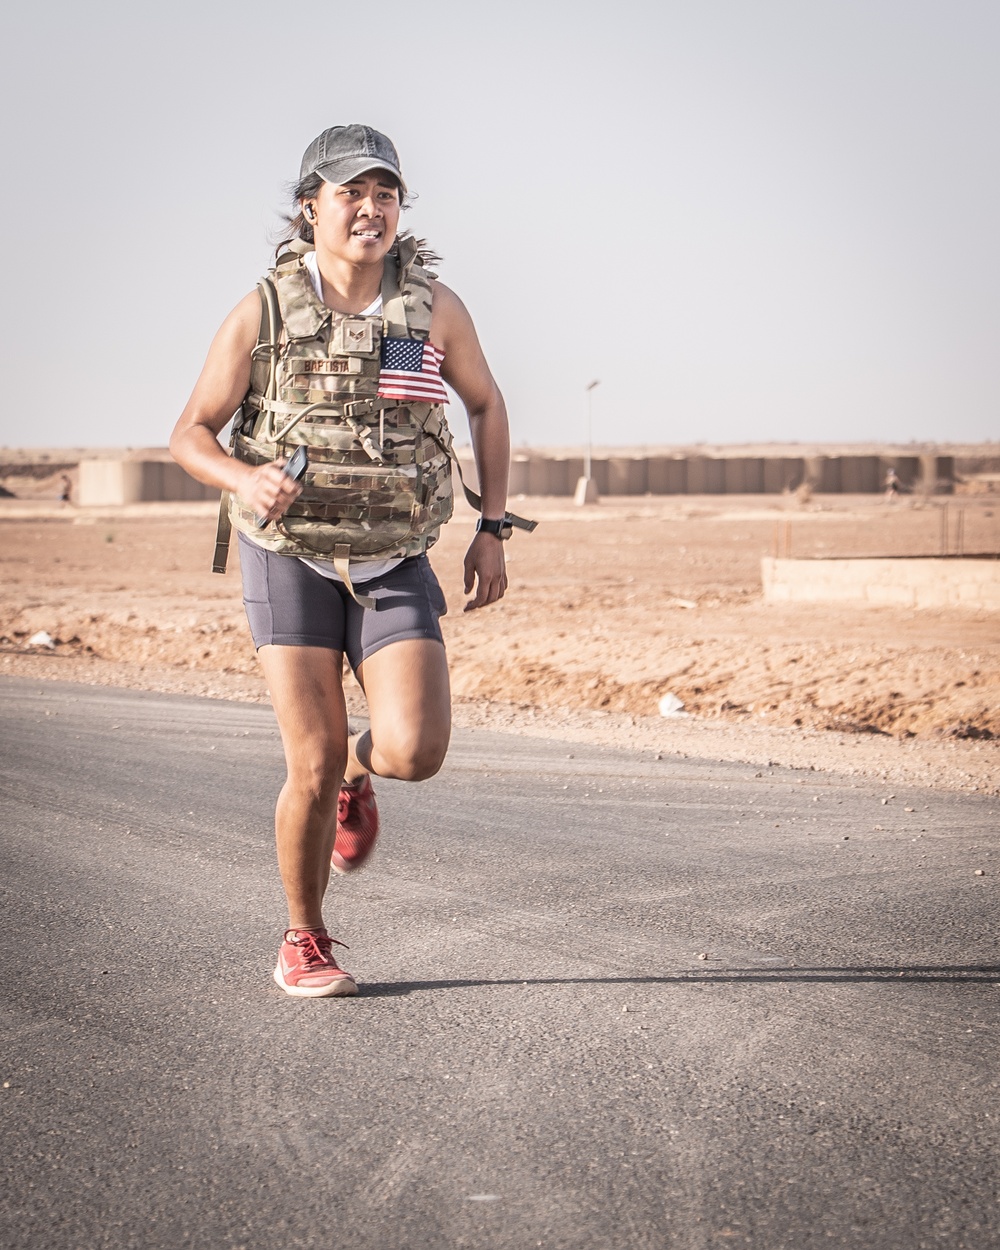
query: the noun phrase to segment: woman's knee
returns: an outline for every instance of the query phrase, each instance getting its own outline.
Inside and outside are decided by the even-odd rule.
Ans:
[[[324,807],[335,804],[343,781],[347,760],[346,749],[335,748],[327,751],[313,751],[289,752],[286,759],[288,786],[301,796],[320,807]]]
[[[440,769],[447,753],[448,735],[425,733],[417,736],[408,737],[395,736],[387,741],[373,741],[373,762],[379,775],[406,781],[424,781],[435,775]]]

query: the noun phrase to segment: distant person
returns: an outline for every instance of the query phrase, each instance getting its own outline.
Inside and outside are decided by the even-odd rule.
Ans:
[[[900,489],[900,481],[897,472],[894,467],[890,466],[887,471],[885,477],[885,498],[886,502],[893,502],[899,497]]]
[[[481,514],[464,563],[466,611],[495,604],[507,590],[503,541],[520,520],[505,513],[510,441],[504,402],[484,358],[472,320],[459,298],[427,271],[427,248],[398,229],[406,188],[395,147],[386,136],[364,125],[329,128],[307,147],[294,193],[296,212],[270,274],[227,317],[211,346],[202,374],[171,438],[177,461],[199,481],[231,493],[229,516],[237,528],[245,607],[282,735],[288,774],[275,811],[278,857],[289,917],[273,977],[288,994],[313,997],[356,994],[356,981],[337,964],[322,909],[331,869],[347,874],[361,867],[374,847],[380,823],[370,775],[416,781],[431,777],[442,765],[451,735],[449,677],[439,618],[448,609],[425,552],[452,511],[445,382],[455,389],[467,409],[482,493]],[[345,654],[367,696],[371,728],[350,736],[342,681]],[[301,483],[282,472],[301,447],[310,462]],[[217,439],[237,408],[231,459]],[[216,568],[224,572],[228,530],[221,522]]]
[[[60,489],[59,498],[60,502],[67,503],[71,503],[72,483],[71,479],[68,475],[63,474],[60,479]]]

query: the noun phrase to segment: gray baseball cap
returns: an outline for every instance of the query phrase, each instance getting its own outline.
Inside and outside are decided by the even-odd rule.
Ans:
[[[399,158],[393,143],[383,134],[368,126],[353,124],[328,128],[309,145],[303,157],[300,172],[300,181],[314,173],[319,174],[325,181],[342,185],[368,171],[379,169],[388,171],[399,181],[403,194],[407,189],[399,167]]]

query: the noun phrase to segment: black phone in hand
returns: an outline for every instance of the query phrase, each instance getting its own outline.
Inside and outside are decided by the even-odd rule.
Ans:
[[[308,466],[307,448],[301,444],[282,468],[282,473],[296,482],[302,478]],[[256,516],[255,521],[258,529],[264,528],[268,523],[266,518]]]

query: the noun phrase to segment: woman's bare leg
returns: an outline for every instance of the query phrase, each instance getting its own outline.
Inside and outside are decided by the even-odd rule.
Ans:
[[[287,777],[277,802],[275,825],[279,867],[287,899],[290,929],[323,928],[322,903],[330,875],[330,862],[336,830],[337,800],[347,761],[347,717],[342,682],[342,653],[325,648],[269,645],[261,648],[259,654],[284,745]]]
[[[381,648],[363,662],[357,675],[365,691],[370,713],[370,729],[352,741],[346,779],[353,782],[367,771],[386,777],[419,782],[436,774],[446,756],[451,730],[451,698],[446,653],[443,645],[434,639],[406,639]]]

